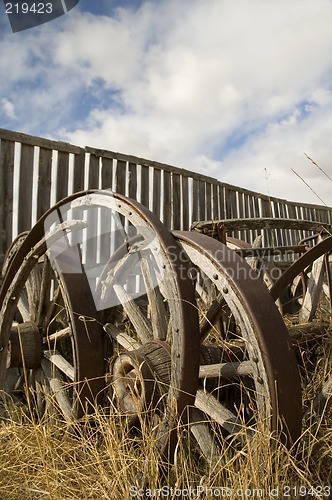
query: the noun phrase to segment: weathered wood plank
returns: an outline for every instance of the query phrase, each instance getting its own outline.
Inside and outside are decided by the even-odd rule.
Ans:
[[[265,218],[267,217],[271,217],[273,216],[271,204],[269,199],[267,199],[260,197],[260,206],[261,204],[260,216]]]
[[[85,154],[83,149],[80,149],[75,155],[74,159],[73,172],[73,192],[79,192],[84,190],[84,180],[85,158]]]
[[[322,290],[323,281],[324,273],[324,255],[313,262],[312,269],[308,279],[307,285],[307,289],[305,295],[303,299],[303,303],[299,312],[299,323],[305,323],[311,321],[316,311]]]
[[[46,139],[18,132],[15,132],[0,128],[0,138],[10,141],[43,148],[71,153],[80,153],[81,148],[65,142]]]
[[[113,160],[106,158],[102,157],[101,162],[101,188],[104,189],[112,189],[113,181]]]
[[[51,199],[52,169],[52,151],[44,148],[40,148],[39,155],[38,175],[37,198],[37,220],[50,208]]]
[[[195,221],[199,220],[199,215],[198,204],[197,199],[198,201],[199,187],[198,180],[194,178],[192,181],[192,220]]]
[[[182,210],[181,203],[181,182],[179,174],[172,174],[172,228],[177,230],[181,228],[181,208]]]
[[[161,198],[161,171],[158,169],[153,168],[152,191],[153,195],[152,204],[152,210],[155,215],[159,218],[160,218]]]
[[[218,186],[215,182],[213,185],[212,183],[212,218],[215,219],[219,219],[221,218],[220,214],[219,205]]]
[[[137,200],[137,165],[133,163],[129,162],[128,167],[128,193],[129,197],[135,200]]]
[[[115,179],[115,192],[121,194],[125,194],[126,182],[126,162],[124,161],[118,160],[116,164]]]
[[[163,196],[162,217],[162,221],[168,229],[172,229],[171,225],[172,223],[172,211],[171,204],[172,196],[171,173],[164,171],[163,174]]]
[[[88,184],[88,188],[91,189],[98,189],[99,187],[99,158],[96,156],[91,154],[89,160],[89,167]]]
[[[148,208],[149,208],[149,202],[151,193],[150,192],[149,168],[147,165],[142,165],[141,168],[141,203]]]
[[[189,188],[188,177],[184,176],[182,176],[181,181],[181,186],[182,208],[182,214],[181,229],[184,230],[189,230],[190,225],[189,216]]]
[[[206,184],[203,180],[199,180],[198,183],[198,197],[199,215],[199,219],[202,220],[206,220],[206,193],[205,188],[206,190]]]
[[[0,174],[1,178],[0,187],[0,268],[1,270],[2,261],[5,253],[10,245],[12,238],[12,227],[13,205],[13,195],[14,185],[13,181],[14,177],[14,151],[15,143],[1,139],[0,148]]]
[[[69,168],[69,154],[64,152],[59,151],[57,161],[57,165],[56,188],[56,202],[64,198],[68,195]]]
[[[219,195],[218,193],[219,199],[219,207],[220,219],[222,219],[227,218],[226,213],[226,204],[225,187],[219,184],[218,189]],[[196,220],[198,219],[194,219],[192,220]]]
[[[19,188],[18,211],[18,233],[31,229],[32,219],[32,201],[33,179],[34,157],[34,146],[23,144],[21,148],[20,173],[19,174]]]
[[[206,219],[211,219],[212,217],[212,194],[211,183],[207,182],[205,188],[207,189],[205,190],[206,196],[206,211],[205,213]]]

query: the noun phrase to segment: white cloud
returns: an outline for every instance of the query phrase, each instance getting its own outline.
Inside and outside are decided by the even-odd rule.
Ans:
[[[15,108],[12,102],[7,99],[4,98],[0,100],[0,117],[2,113],[3,114],[8,118],[13,119],[15,119]]]
[[[7,81],[0,83],[1,95],[15,104],[15,113],[21,116],[23,128],[34,133],[40,127],[41,133],[81,144],[116,150],[200,171],[230,183],[279,196],[316,202],[316,198],[291,172],[292,167],[313,183],[332,206],[329,187],[322,175],[303,155],[304,150],[326,169],[332,171],[330,146],[332,99],[331,85],[332,63],[332,6],[329,0],[279,0],[240,0],[236,2],[229,0],[161,0],[145,2],[139,10],[119,8],[116,17],[97,16],[73,10],[71,15],[64,16],[61,30],[51,36],[47,26],[22,38],[9,38],[2,41],[0,70],[8,75]],[[93,98],[93,105],[87,117],[82,94],[84,89],[85,99]],[[27,101],[35,112],[26,118]],[[13,83],[24,90],[13,90]],[[80,117],[73,118],[75,108]]]

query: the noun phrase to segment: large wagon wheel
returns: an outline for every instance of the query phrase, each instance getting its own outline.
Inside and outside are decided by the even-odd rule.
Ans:
[[[284,441],[289,445],[299,437],[301,429],[301,395],[299,377],[296,361],[284,323],[267,289],[259,279],[254,277],[251,269],[245,261],[221,243],[211,238],[198,233],[188,232],[173,232],[193,264],[200,296],[198,300],[202,311],[200,322],[201,348],[201,361],[199,373],[200,383],[197,393],[195,405],[199,412],[193,413],[194,424],[192,428],[204,454],[211,456],[212,445],[216,438],[209,433],[209,426],[219,427],[222,437],[241,435],[241,429],[249,428],[265,421],[269,431],[280,431]],[[203,293],[204,288],[208,289],[208,293]]]
[[[40,237],[40,223],[31,232],[20,235],[14,242],[8,253],[4,265],[5,270],[3,287],[1,293],[0,331],[1,335],[1,387],[4,391],[4,397],[8,400],[8,395],[16,403],[24,403],[41,418],[47,410],[53,413],[57,409],[68,422],[94,409],[97,402],[97,397],[104,387],[102,329],[96,321],[90,321],[96,314],[85,273],[77,273],[73,275],[62,273],[56,260],[51,266],[46,236]],[[63,225],[53,231],[53,242],[59,241],[63,236]],[[77,223],[71,227],[67,225],[66,230],[77,229]],[[71,258],[68,250],[62,257]]]
[[[97,352],[96,360],[92,362],[91,357],[83,367],[90,370],[89,379],[100,381],[98,390],[91,390],[91,400],[104,388],[105,372],[110,385],[106,392],[109,398],[115,397],[120,412],[129,415],[132,420],[143,409],[154,413],[156,447],[161,453],[165,452],[171,432],[187,405],[193,404],[198,378],[199,348],[198,321],[193,286],[189,280],[182,280],[180,274],[180,248],[172,236],[150,211],[134,201],[109,192],[90,192],[64,200],[54,212],[49,213],[55,244],[55,254],[68,245],[66,251],[53,258],[59,275],[58,281],[63,285],[63,302],[69,304],[68,313],[76,327],[97,327],[97,335],[89,339]],[[17,309],[18,291],[20,295],[29,276],[37,271],[32,262],[37,262],[44,267],[46,259],[46,244],[43,237],[23,259],[21,251],[19,256],[23,261],[18,283],[8,287],[2,300],[3,319],[1,323],[2,345],[6,348]],[[87,337],[86,331],[74,336],[74,342],[71,352],[72,358],[81,357],[85,363],[85,352],[81,352],[82,335]],[[42,361],[35,363],[44,367],[45,354],[57,369],[62,368],[52,355],[53,351],[41,344]],[[68,330],[66,326],[48,336],[44,330],[42,336],[48,344],[55,337],[58,345],[59,338]],[[64,228],[75,227],[74,231],[59,242],[54,235],[58,227],[61,232]],[[75,386],[85,379],[84,371],[76,375],[75,366],[71,361],[70,373],[74,375]],[[85,280],[84,286],[75,285],[76,274],[70,274],[70,266],[77,271],[79,267],[83,272],[77,274]],[[87,295],[90,308],[88,313],[80,305],[82,289]],[[94,318],[105,324],[104,338],[100,333],[99,325]],[[31,248],[31,239],[25,246]],[[109,367],[104,366],[110,357]],[[112,340],[108,343],[104,341],[108,337]],[[70,306],[74,300],[75,307]]]

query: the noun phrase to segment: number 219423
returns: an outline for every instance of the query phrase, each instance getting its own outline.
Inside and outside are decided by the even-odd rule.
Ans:
[[[35,14],[48,14],[52,13],[53,7],[52,3],[34,3],[30,5],[25,2],[21,3],[6,3],[5,6],[6,10],[6,14],[26,14],[30,13]]]

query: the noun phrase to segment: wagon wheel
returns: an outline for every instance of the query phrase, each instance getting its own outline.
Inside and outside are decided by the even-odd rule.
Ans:
[[[317,409],[318,414],[324,407],[325,402],[330,398],[332,380],[331,372],[318,374],[317,370],[320,365],[321,351],[330,345],[329,331],[331,312],[331,293],[332,287],[329,257],[332,250],[332,236],[321,240],[291,265],[284,273],[271,289],[271,294],[274,300],[284,297],[286,290],[292,302],[297,301],[288,319],[290,324],[289,328],[297,356],[304,389],[303,397],[306,417],[310,417],[311,409]],[[311,391],[314,385],[313,380],[317,374],[320,382],[324,376],[325,382],[319,393],[312,395]],[[294,285],[298,285],[296,297],[293,293]]]
[[[301,429],[301,397],[299,377],[296,361],[284,323],[266,288],[259,279],[254,278],[247,263],[232,251],[218,241],[198,233],[188,232],[173,232],[193,264],[193,270],[200,285],[200,290],[207,285],[209,294],[200,294],[198,301],[202,312],[200,320],[201,348],[201,360],[199,372],[200,384],[196,396],[192,430],[204,454],[211,457],[211,451],[216,438],[210,432],[211,427],[219,429],[219,436],[237,439],[237,434],[246,429],[248,435],[256,424],[265,421],[270,431],[282,431],[281,437],[290,445],[299,437]]]
[[[152,419],[157,450],[164,454],[171,436],[170,450],[175,443],[176,420],[188,405],[193,404],[198,377],[199,351],[198,321],[193,287],[191,281],[181,279],[180,248],[170,233],[148,210],[132,200],[107,192],[90,192],[70,197],[63,201],[44,217],[34,232],[40,234],[49,218],[54,245],[47,251],[47,240],[43,237],[32,245],[32,236],[28,236],[23,246],[31,250],[25,255],[21,248],[6,274],[1,297],[3,314],[1,323],[2,343],[7,354],[2,353],[2,370],[6,368],[9,334],[19,307],[19,299],[30,286],[29,280],[36,282],[35,275],[41,275],[40,289],[48,288],[44,275],[53,272],[63,298],[55,300],[69,317],[68,324],[55,331],[46,329],[56,326],[61,314],[56,312],[41,333],[43,341],[35,363],[34,379],[39,388],[41,369],[46,375],[45,393],[52,388],[51,382],[57,378],[56,393],[63,393],[63,386],[67,381],[53,376],[60,371],[79,387],[79,394],[72,397],[72,407],[77,398],[82,404],[83,381],[88,371],[90,400],[94,400],[104,387],[106,369],[104,360],[110,358],[107,378],[110,384],[106,392],[109,399],[114,397],[120,413],[128,414],[131,419],[143,409]],[[58,346],[64,335],[72,340],[69,364],[64,362],[64,353],[58,353]],[[40,328],[35,319],[36,306],[32,305],[30,311],[32,318],[29,334],[35,338]],[[14,274],[13,267],[19,261],[23,262],[11,286],[9,278]],[[104,322],[106,332],[102,339],[95,317]],[[23,318],[19,324],[19,331],[28,326]],[[82,338],[89,339],[89,346],[82,347]],[[86,303],[82,308],[82,292],[86,297]],[[90,336],[90,327],[96,328],[96,333]],[[98,385],[97,390],[91,388],[93,380]],[[83,325],[89,332],[77,330]],[[52,308],[54,295],[49,300]],[[91,346],[90,358],[86,351]],[[77,283],[77,274],[83,283]],[[50,342],[57,347],[49,349]],[[48,257],[52,259],[52,272]],[[25,303],[35,303],[28,298]],[[38,292],[32,296],[46,294]],[[111,341],[106,343],[107,334]],[[66,409],[60,404],[64,414]],[[71,416],[76,415],[72,408]],[[74,362],[79,358],[81,364]]]
[[[82,416],[84,412],[92,410],[96,403],[96,399],[103,387],[103,350],[101,328],[96,322],[89,322],[90,318],[96,315],[85,274],[66,275],[59,270],[55,260],[51,267],[46,237],[39,238],[39,229],[38,225],[30,232],[19,236],[13,244],[5,262],[6,270],[1,296],[0,328],[2,349],[1,356],[1,387],[7,400],[9,395],[14,402],[28,406],[29,410],[41,417],[48,411],[59,411],[68,422]],[[53,231],[53,243],[63,238],[63,228],[59,227]],[[68,250],[62,257],[71,258]]]

